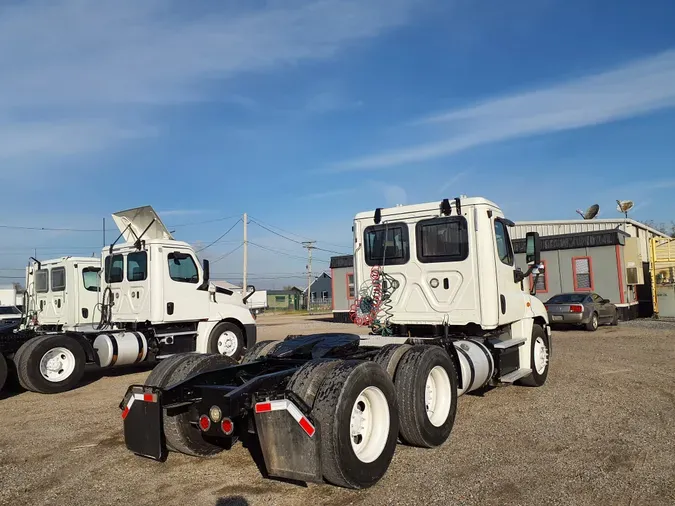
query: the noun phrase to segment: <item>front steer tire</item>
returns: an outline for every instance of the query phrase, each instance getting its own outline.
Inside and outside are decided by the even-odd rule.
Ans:
[[[58,335],[48,335],[36,337],[24,343],[15,355],[15,363],[19,382],[24,389],[31,391],[46,394],[60,393],[73,389],[78,385],[84,374],[86,362],[86,355],[80,343],[74,338],[64,334]],[[63,356],[65,361],[72,362],[73,367],[71,372],[58,381],[49,380],[41,372],[41,362],[46,354],[57,349],[64,350]]]
[[[518,380],[518,384],[531,387],[539,387],[545,384],[549,372],[550,350],[550,341],[547,334],[541,325],[534,324],[532,332],[530,356],[530,367],[532,371],[530,375],[522,379]],[[545,368],[539,372],[537,369],[537,361],[534,354],[541,353],[541,345],[543,345],[545,354]]]
[[[189,409],[177,408],[172,410],[164,409],[163,418],[163,427],[168,449],[191,456],[204,457],[211,456],[221,452],[223,448],[206,441],[197,425],[192,423]],[[146,386],[164,388],[184,380],[192,375],[223,366],[236,365],[236,361],[230,357],[218,354],[207,354],[187,353],[174,356],[164,360],[156,367],[146,381]]]
[[[6,360],[2,354],[1,352],[0,355],[0,392],[1,392],[7,379],[8,373],[8,365]]]
[[[321,463],[324,480],[338,486],[355,489],[367,488],[379,481],[388,469],[396,447],[399,421],[395,389],[392,381],[380,366],[371,362],[349,361],[341,361],[325,379],[321,385],[314,401],[313,417],[319,422],[321,433]],[[372,418],[371,431],[363,430],[364,435],[360,440],[356,437],[353,444],[352,428],[355,410],[359,410],[360,416],[366,413]],[[357,455],[354,445],[365,444],[363,453]],[[363,401],[365,395],[367,406]],[[368,395],[373,396],[368,400]]]

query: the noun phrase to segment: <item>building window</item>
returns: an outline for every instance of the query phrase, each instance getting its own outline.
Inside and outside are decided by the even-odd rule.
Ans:
[[[420,262],[427,263],[462,261],[468,257],[468,240],[467,223],[465,217],[452,217],[448,218],[437,218],[421,221],[416,226],[417,255]]]
[[[66,284],[66,278],[65,267],[57,267],[51,269],[51,283],[52,291],[64,291]]]
[[[46,269],[41,269],[36,271],[35,276],[35,288],[37,293],[45,293],[49,291],[49,287],[48,270]]]
[[[197,267],[191,255],[184,253],[176,252],[168,253],[169,274],[172,280],[180,282],[193,283],[199,283],[199,276]]]
[[[536,293],[548,293],[548,277],[547,264],[546,260],[541,260],[541,264],[543,264],[544,268],[544,272],[540,273],[536,281]],[[535,277],[534,275],[530,275],[530,287],[534,283]]]
[[[408,228],[407,224],[401,223],[371,226],[367,227],[364,232],[365,254],[365,259],[368,266],[395,265],[401,265],[407,263],[409,259],[409,243]]]
[[[355,298],[355,289],[354,274],[352,273],[348,273],[347,276],[347,295],[349,299],[351,299]]]
[[[275,302],[278,303],[285,303],[286,299],[286,296],[282,295],[279,295],[275,296]]]
[[[123,272],[124,266],[124,260],[123,255],[114,255],[106,257],[105,262],[105,279],[107,283],[118,283],[123,281],[124,276]]]
[[[593,291],[593,283],[592,264],[591,257],[573,257],[572,261],[574,288],[575,291]]]
[[[311,302],[315,302],[316,298],[316,292],[311,292]]]
[[[322,291],[322,301],[324,301],[328,300],[328,291]]]
[[[127,281],[142,281],[147,279],[147,253],[144,251],[140,252],[130,253],[127,256]]]
[[[100,285],[100,276],[99,278],[100,269],[95,267],[87,267],[82,270],[83,281],[84,287],[87,291],[98,292]]]
[[[495,233],[497,252],[502,263],[511,266],[514,264],[514,257],[511,243],[506,224],[498,218],[495,222]]]

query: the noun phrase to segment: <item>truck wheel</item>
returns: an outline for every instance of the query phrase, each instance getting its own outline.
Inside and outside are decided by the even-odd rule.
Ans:
[[[2,389],[6,381],[8,374],[8,365],[2,353],[0,353],[0,391],[2,391]]]
[[[382,347],[374,357],[373,361],[381,366],[389,375],[393,379],[398,365],[403,355],[409,351],[413,346],[405,344],[400,345],[394,344],[390,344]]]
[[[394,380],[399,401],[400,427],[400,434],[403,441],[414,446],[429,448],[441,445],[449,436],[453,427],[457,406],[457,375],[453,361],[445,350],[437,346],[418,345],[413,347],[402,357],[395,374]]]
[[[531,365],[532,373],[528,376],[518,381],[519,384],[527,386],[536,387],[542,386],[545,382],[547,378],[549,367],[549,339],[543,328],[536,323],[533,327],[531,343]]]
[[[240,327],[233,323],[227,322],[219,322],[213,329],[210,334],[208,347],[209,353],[219,354],[233,358],[235,361],[239,360],[244,353],[245,349],[245,341],[243,333]]]
[[[321,462],[324,479],[328,482],[343,487],[358,489],[372,486],[385,474],[395,451],[399,422],[396,395],[393,383],[381,367],[371,362],[346,361],[339,363],[319,388],[312,413],[320,425]]]
[[[85,353],[78,341],[67,335],[46,335],[29,340],[18,350],[16,359],[17,375],[22,386],[28,390],[47,394],[64,392],[72,389],[78,384],[84,374],[86,359]]]
[[[599,322],[597,313],[593,313],[589,322],[585,325],[585,329],[588,331],[596,331],[598,328]]]
[[[180,362],[187,356],[198,356],[201,354],[194,352],[188,353],[176,354],[159,361],[145,381],[145,386],[152,386],[160,388],[167,387],[166,380],[171,374]]]
[[[287,389],[294,393],[311,409],[313,406],[317,393],[325,379],[341,361],[338,360],[313,360],[304,364],[294,374],[288,384]]]
[[[191,419],[189,410],[164,410],[163,425],[167,446],[170,450],[193,456],[201,457],[214,455],[220,452],[223,448],[206,441],[198,427]],[[160,370],[155,379],[161,379],[164,387],[184,380],[191,375],[209,370],[216,367],[227,365],[236,365],[236,361],[229,357],[217,354],[198,354],[186,353],[178,356],[166,365],[164,370]],[[145,383],[150,386],[161,386],[159,385],[151,385],[147,382]]]
[[[254,362],[260,358],[262,358],[273,351],[281,342],[279,341],[259,341],[253,346],[249,349],[247,349],[241,362],[242,364]]]

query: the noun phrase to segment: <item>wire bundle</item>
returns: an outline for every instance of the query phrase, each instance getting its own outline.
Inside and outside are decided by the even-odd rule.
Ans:
[[[388,322],[392,315],[391,297],[394,291],[398,288],[399,284],[397,280],[383,272],[379,266],[375,266],[371,269],[369,281],[363,284],[359,291],[359,296],[350,307],[350,318],[353,323],[360,326],[368,326],[374,334],[385,335],[391,335],[390,328]]]

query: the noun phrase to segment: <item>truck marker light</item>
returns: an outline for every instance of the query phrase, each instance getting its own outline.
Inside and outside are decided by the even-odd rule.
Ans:
[[[232,421],[228,418],[224,418],[221,423],[221,428],[224,433],[228,436],[232,434],[234,430],[234,426]]]
[[[206,415],[202,415],[199,419],[199,425],[201,430],[205,432],[209,430],[211,423],[210,418]]]

